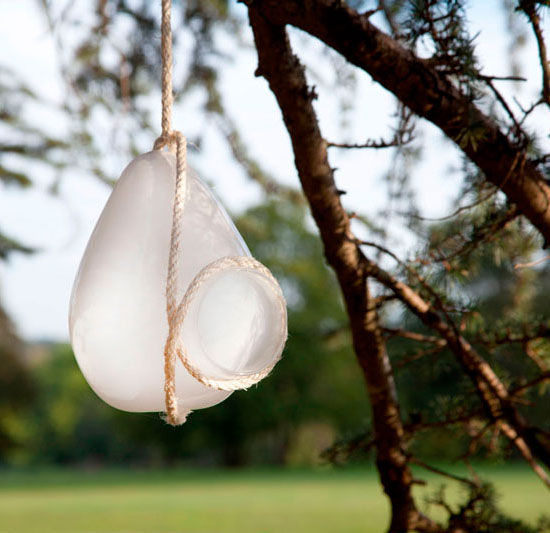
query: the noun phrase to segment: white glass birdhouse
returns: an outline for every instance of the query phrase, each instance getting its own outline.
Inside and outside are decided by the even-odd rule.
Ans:
[[[168,330],[165,291],[169,256],[176,169],[175,157],[167,152],[156,150],[138,157],[129,164],[118,181],[93,231],[76,277],[71,298],[69,322],[71,341],[78,364],[91,387],[104,401],[116,408],[132,412],[162,411],[164,407],[163,350]],[[194,295],[179,333],[191,365],[211,383],[207,386],[191,375],[184,365],[177,362],[175,382],[178,406],[187,410],[209,407],[224,400],[232,392],[216,389],[215,383],[254,375],[272,367],[280,357],[287,336],[286,309],[280,288],[270,275],[245,265],[231,264],[215,270],[194,289]],[[188,171],[185,190],[186,202],[179,230],[178,301],[203,268],[224,257],[250,257],[249,250],[223,208],[200,179]]]

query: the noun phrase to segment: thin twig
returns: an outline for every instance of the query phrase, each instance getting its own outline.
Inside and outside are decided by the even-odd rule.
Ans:
[[[546,104],[550,105],[550,64],[548,60],[547,52],[543,34],[540,24],[540,19],[538,11],[534,1],[530,0],[522,0],[520,3],[520,7],[527,16],[532,26],[537,42],[542,73],[542,84],[543,82],[542,98]]]
[[[441,352],[447,343],[445,345],[437,346],[427,349],[419,350],[395,363],[395,368],[400,369],[406,366],[411,363],[430,355],[435,355]]]
[[[498,186],[492,189],[490,193],[478,199],[474,202],[465,206],[461,206],[452,213],[443,217],[430,218],[417,215],[410,215],[413,217],[425,221],[439,222],[448,220],[455,217],[465,211],[478,206],[488,200],[501,190],[503,186],[512,174],[516,168],[520,157],[520,153],[517,153],[513,162],[502,182],[498,184]]]
[[[481,80],[486,81],[519,81],[526,82],[527,80],[526,78],[519,76],[495,76],[481,75],[481,74],[478,76]]]
[[[439,256],[433,257],[434,254],[430,254],[432,257],[432,261],[443,263],[448,263],[453,259],[474,250],[479,247],[482,243],[493,241],[500,231],[504,229],[513,220],[519,216],[519,210],[513,205],[502,217],[486,227],[477,228],[475,238],[469,239],[460,234],[458,235],[462,240],[464,244],[456,250],[446,255],[439,251],[441,246],[450,239],[448,238],[438,245]],[[426,259],[422,259],[421,263],[426,263]]]
[[[382,328],[383,332],[388,334],[392,336],[397,336],[420,342],[425,342],[444,346],[447,342],[439,337],[435,336],[426,335],[411,331],[395,328]]]
[[[327,141],[327,148],[332,148],[330,147],[345,149],[363,149],[367,148],[372,149],[379,149],[388,148],[406,145],[413,140],[412,136],[406,136],[398,134],[388,142],[383,139],[377,141],[370,139],[363,143],[340,143]]]
[[[467,462],[470,457],[474,455],[477,450],[482,439],[486,432],[492,427],[494,423],[493,421],[486,422],[484,425],[476,434],[472,435],[472,439],[468,445],[467,451],[464,454],[460,459],[463,461]]]
[[[524,137],[520,124],[503,96],[495,87],[490,79],[485,79],[486,83],[493,93],[503,108],[514,124],[514,125],[518,138]]]
[[[419,220],[430,222],[441,222],[449,220],[455,217],[463,212],[471,209],[478,206],[488,200],[496,194],[499,190],[499,188],[495,187],[487,195],[483,196],[472,203],[458,208],[450,214],[442,217],[424,217],[420,215],[412,214],[410,216]]]
[[[415,457],[411,456],[409,461],[414,464],[434,473],[448,478],[454,480],[472,487],[476,487],[479,485],[474,481],[469,479],[446,471],[428,464],[421,460]]]
[[[419,282],[420,284],[433,299],[434,306],[441,311],[450,324],[454,323],[449,315],[449,311],[440,296],[432,286],[426,281],[424,277],[420,274],[412,267],[387,248],[376,243],[368,241],[364,241],[357,239],[356,241],[358,245],[363,245],[375,248],[391,257]]]
[[[530,268],[538,265],[550,259],[550,254],[547,254],[541,258],[540,259],[529,262],[522,263],[518,263],[514,265],[514,269],[517,270],[517,269]]]
[[[526,391],[534,386],[546,381],[550,380],[550,371],[548,371],[540,375],[536,378],[522,385],[521,385],[510,391],[510,395],[514,396],[525,393]]]
[[[471,421],[480,415],[481,410],[480,409],[452,418],[446,418],[446,419],[428,422],[415,422],[405,425],[404,428],[410,434],[420,431],[441,428],[445,428],[452,425],[463,424]]]
[[[478,333],[473,339],[475,343],[485,345],[489,350],[501,345],[515,343],[519,343],[523,344],[527,354],[537,365],[540,369],[545,371],[546,367],[539,358],[533,351],[529,343],[534,340],[550,338],[550,325],[546,323],[541,323],[534,325],[524,325],[524,330],[519,333],[507,329],[505,333],[498,332],[490,336],[485,332]]]

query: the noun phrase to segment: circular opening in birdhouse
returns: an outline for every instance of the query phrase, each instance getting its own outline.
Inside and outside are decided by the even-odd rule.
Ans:
[[[216,379],[232,379],[239,376],[254,374],[270,366],[279,358],[286,335],[286,313],[280,303],[280,292],[267,277],[256,271],[238,268],[217,273],[205,281],[198,291],[189,308],[182,333],[189,359],[203,374]]]

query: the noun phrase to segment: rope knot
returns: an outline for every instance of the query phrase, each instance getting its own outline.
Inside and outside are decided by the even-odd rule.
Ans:
[[[177,152],[177,147],[182,144],[185,140],[184,135],[180,131],[174,130],[165,133],[164,132],[155,140],[153,148],[155,150],[161,150],[166,146],[170,152],[175,153]]]

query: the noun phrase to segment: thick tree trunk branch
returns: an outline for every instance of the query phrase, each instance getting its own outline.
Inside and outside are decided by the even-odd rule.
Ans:
[[[438,532],[440,528],[416,510],[411,490],[413,478],[407,462],[404,433],[392,372],[374,302],[369,293],[363,256],[351,234],[349,218],[341,203],[327,156],[327,146],[321,134],[312,103],[314,96],[307,84],[303,68],[292,52],[284,26],[268,23],[252,3],[249,7],[249,14],[259,59],[258,75],[265,77],[277,100],[292,142],[297,170],[312,213],[321,233],[327,259],[336,272],[343,294],[349,316],[355,352],[364,373],[370,398],[377,453],[377,465],[383,486],[392,503],[392,521],[389,532],[400,533],[412,530]]]
[[[369,73],[372,77],[418,115],[425,118],[440,128],[482,170],[489,181],[498,186],[543,235],[546,245],[550,245],[550,187],[534,163],[528,160],[525,148],[517,146],[501,131],[497,123],[478,108],[467,95],[461,93],[448,76],[438,71],[427,61],[417,57],[390,36],[377,29],[366,17],[357,13],[343,2],[332,0],[284,0],[253,0],[253,6],[274,24],[289,24],[299,28],[316,37],[341,54],[350,62]],[[476,142],[467,142],[466,132],[475,132]]]

